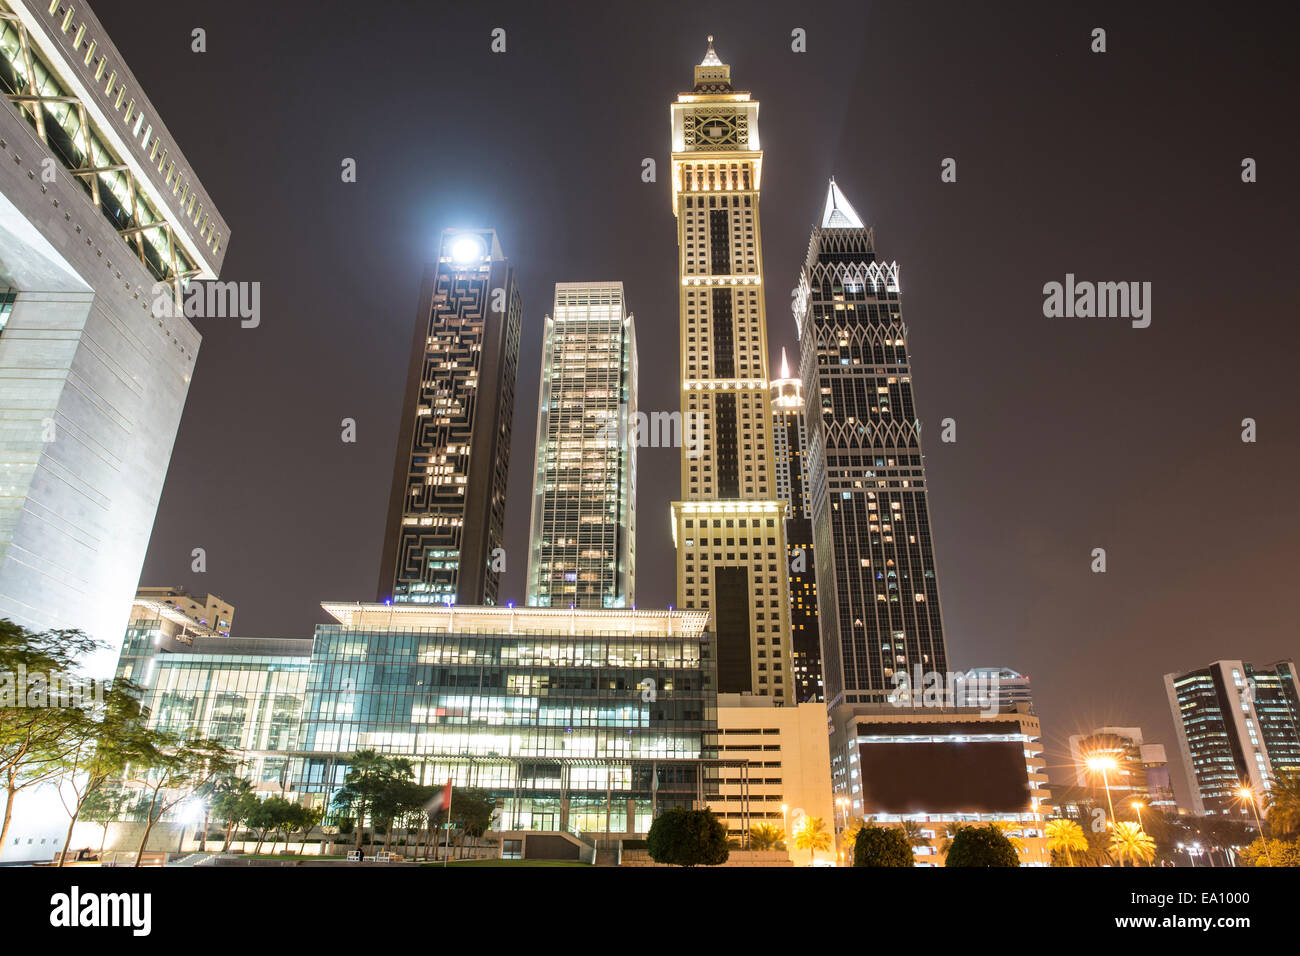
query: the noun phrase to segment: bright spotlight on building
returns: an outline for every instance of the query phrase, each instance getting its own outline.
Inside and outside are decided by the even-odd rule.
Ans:
[[[481,239],[471,234],[466,234],[453,239],[450,248],[451,259],[458,264],[469,264],[481,260],[484,256],[484,247]]]

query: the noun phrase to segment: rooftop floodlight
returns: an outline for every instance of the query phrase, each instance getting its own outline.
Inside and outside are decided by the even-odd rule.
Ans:
[[[464,234],[452,239],[450,250],[452,260],[458,264],[466,265],[479,261],[485,257],[485,249],[483,241],[477,236],[472,234]]]

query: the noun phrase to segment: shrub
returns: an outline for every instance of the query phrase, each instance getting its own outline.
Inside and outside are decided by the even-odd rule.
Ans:
[[[899,827],[883,827],[872,825],[864,825],[858,831],[853,851],[853,867],[913,867],[914,863],[912,847],[905,834]]]
[[[689,867],[700,865],[720,865],[728,860],[727,833],[725,827],[710,810],[677,808],[665,811],[652,823],[646,842],[650,857],[657,862]]]
[[[994,825],[980,827],[968,826],[961,827],[954,837],[946,857],[945,866],[952,867],[1016,867],[1020,865],[1019,856],[1011,841]]]

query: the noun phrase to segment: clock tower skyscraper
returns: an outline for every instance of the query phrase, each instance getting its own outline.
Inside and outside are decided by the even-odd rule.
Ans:
[[[718,58],[710,36],[707,54],[694,71],[694,86],[672,103],[672,198],[678,237],[682,439],[681,497],[671,508],[676,549],[678,607],[710,610],[717,649],[718,689],[720,693],[751,693],[793,702],[784,521],[786,506],[776,495],[772,443],[759,203],[762,158],[758,130],[758,102],[732,86],[730,67]]]

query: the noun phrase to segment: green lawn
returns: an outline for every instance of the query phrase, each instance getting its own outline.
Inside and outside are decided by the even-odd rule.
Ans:
[[[449,865],[460,867],[586,867],[590,864],[574,861],[520,860],[490,859],[468,859],[466,860],[452,860]],[[426,863],[422,866],[443,866],[443,863]]]

